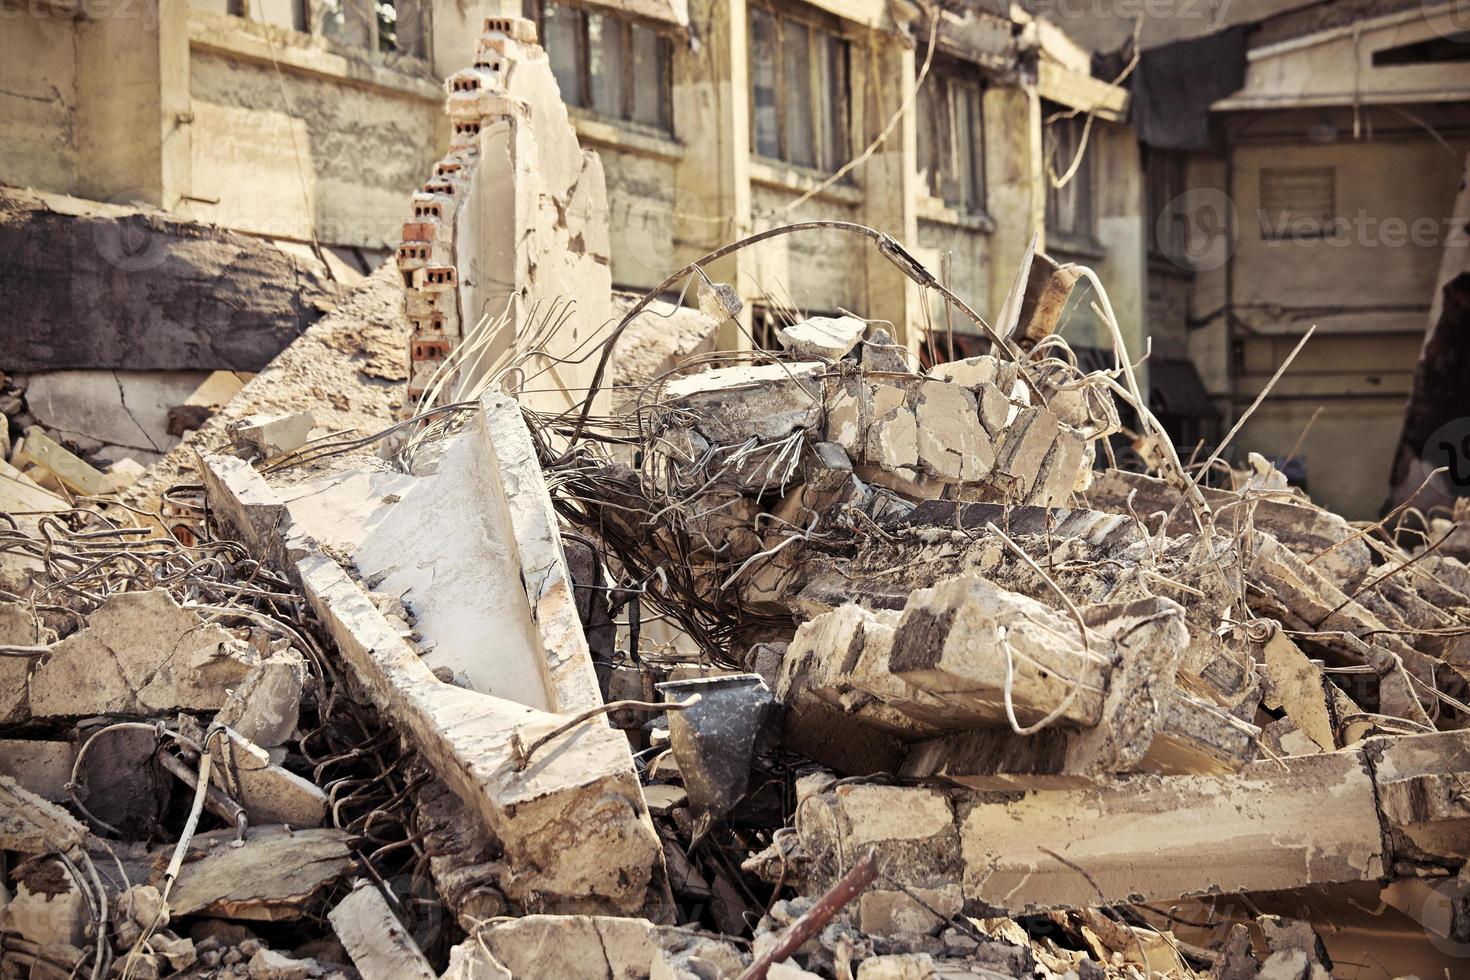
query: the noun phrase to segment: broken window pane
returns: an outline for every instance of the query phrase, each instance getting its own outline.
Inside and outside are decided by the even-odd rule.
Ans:
[[[591,84],[591,108],[598,113],[615,118],[624,118],[626,25],[614,19],[589,11],[586,15],[589,68],[588,73]]]
[[[751,63],[753,148],[758,155],[780,158],[779,116],[777,106],[778,92],[778,74],[776,64],[776,37],[774,17],[766,10],[752,9],[750,19],[750,59]]]
[[[666,130],[671,129],[670,82],[671,47],[667,39],[646,28],[635,25],[631,27],[633,68],[633,100],[632,121]]]
[[[785,158],[788,162],[811,167],[816,166],[812,112],[812,74],[810,60],[810,38],[808,28],[798,23],[783,21],[779,25],[783,58],[782,65],[782,98],[786,153]]]
[[[1065,237],[1086,241],[1093,237],[1093,170],[1091,153],[1084,154],[1079,161],[1077,156],[1084,146],[1082,138],[1086,122],[1080,117],[1058,119],[1046,127],[1044,156],[1049,168],[1046,222],[1048,229]],[[1061,188],[1054,186],[1053,179],[1064,177],[1076,161],[1077,166],[1070,180]]]
[[[808,23],[753,6],[750,12],[752,151],[756,154],[807,167],[836,170],[848,156],[848,42]]]
[[[544,44],[563,99],[568,105],[585,106],[588,102],[582,84],[581,66],[586,58],[581,11],[549,3],[542,6],[541,27]]]
[[[834,171],[846,161],[848,147],[847,130],[848,121],[847,42],[819,31],[815,36],[817,43],[817,95],[820,102],[817,116],[819,160],[816,164],[825,170]]]
[[[954,67],[932,68],[919,91],[917,118],[920,174],[927,192],[952,207],[969,212],[984,211],[984,160],[983,87],[978,83],[960,76]]]

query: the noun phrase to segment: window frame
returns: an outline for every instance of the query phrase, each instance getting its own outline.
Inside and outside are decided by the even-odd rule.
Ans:
[[[672,139],[675,134],[673,107],[673,43],[668,34],[637,18],[625,16],[613,9],[559,0],[523,0],[523,15],[535,22],[538,36],[551,55],[545,30],[546,10],[553,7],[575,16],[577,36],[577,92],[561,92],[566,105],[618,126],[628,126]],[[596,106],[597,92],[592,71],[593,54],[590,25],[593,17],[598,18],[604,29],[611,24],[617,31],[621,62],[620,107],[615,115]],[[638,34],[641,30],[654,38],[656,55],[653,70],[658,83],[657,122],[639,118],[638,96],[640,79],[637,67]]]
[[[1174,201],[1188,191],[1187,165],[1188,155],[1182,151],[1162,150],[1143,146],[1145,193],[1148,217],[1152,224],[1148,229],[1149,253],[1153,257],[1165,259],[1181,267],[1188,267],[1191,262],[1189,255],[1189,230],[1188,225],[1171,219],[1163,224],[1169,231],[1168,240],[1162,240],[1158,230],[1162,219],[1169,212]]]
[[[748,43],[749,110],[750,156],[781,166],[796,168],[825,176],[835,173],[852,156],[852,44],[839,26],[823,18],[819,12],[800,8],[779,8],[768,2],[748,3],[746,26]],[[788,105],[786,29],[790,25],[806,31],[807,97],[813,160],[810,164],[794,159]],[[772,25],[772,59],[775,69],[776,131],[776,155],[764,151],[759,141],[755,91],[757,80],[754,18],[758,16],[768,17]]]
[[[1043,178],[1046,182],[1045,227],[1049,239],[1054,238],[1062,245],[1087,250],[1100,249],[1097,238],[1096,187],[1095,155],[1089,147],[1083,154],[1076,173],[1066,187],[1056,188],[1051,184],[1050,170],[1055,169],[1060,176],[1070,166],[1080,146],[1087,120],[1081,115],[1073,115],[1043,124]],[[1067,203],[1075,221],[1066,228],[1060,224],[1064,196],[1070,199]],[[1058,146],[1056,134],[1062,131],[1069,133],[1066,146]],[[1067,111],[1062,107],[1043,105],[1043,112]],[[1079,226],[1075,219],[1079,216],[1083,219]]]
[[[916,130],[918,166],[924,193],[932,200],[965,215],[988,217],[987,140],[984,111],[984,96],[988,87],[979,68],[936,51],[928,74],[919,90]],[[972,135],[968,143],[968,159],[962,162],[955,137],[960,111],[966,111],[969,118],[965,127]],[[960,169],[968,173],[968,182],[960,178]],[[942,111],[943,126],[935,126]],[[948,190],[951,184],[956,188],[954,194]]]

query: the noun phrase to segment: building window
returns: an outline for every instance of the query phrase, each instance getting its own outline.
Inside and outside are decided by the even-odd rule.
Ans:
[[[1260,204],[1259,215],[1262,237],[1269,239],[1312,238],[1328,235],[1336,214],[1335,191],[1335,170],[1331,167],[1309,168],[1264,168],[1260,171],[1259,186]]]
[[[551,0],[526,0],[526,16],[535,21],[565,102],[612,119],[672,132],[672,44],[668,38],[642,25],[601,11],[565,5]]]
[[[1185,193],[1186,159],[1183,154],[1144,147],[1144,159],[1149,229],[1153,232],[1152,242],[1155,253],[1181,266],[1187,266],[1189,258],[1189,216],[1174,203]]]
[[[954,67],[940,67],[937,61],[919,89],[917,130],[919,167],[927,192],[952,207],[969,212],[983,212],[985,207],[984,138],[982,102],[983,88],[979,82],[961,77]]]
[[[1054,120],[1045,127],[1043,152],[1047,173],[1046,226],[1049,232],[1080,243],[1091,243],[1094,238],[1094,170],[1091,152],[1085,153],[1079,162],[1076,158],[1083,147],[1084,118],[1076,116]],[[1063,187],[1055,186],[1059,178],[1066,176],[1076,161],[1077,167]]]
[[[849,43],[815,24],[758,6],[751,6],[749,23],[752,149],[757,155],[831,173],[848,158]]]

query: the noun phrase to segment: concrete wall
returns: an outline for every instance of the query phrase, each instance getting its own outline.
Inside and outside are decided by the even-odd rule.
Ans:
[[[107,201],[148,204],[243,231],[333,244],[383,248],[395,238],[409,196],[448,141],[440,110],[443,93],[428,61],[334,45],[321,38],[192,7],[183,0],[121,5],[82,19],[36,4],[0,7],[0,129],[5,133],[0,182]],[[477,20],[481,4],[445,5],[448,27]]]
[[[310,239],[309,219],[320,241],[334,244],[385,247],[398,237],[409,195],[420,185],[436,158],[439,103],[416,89],[406,94],[341,84],[330,78],[288,70],[278,79],[271,65],[197,50],[191,62],[193,180],[191,214],[243,230],[299,239]]]
[[[221,15],[193,14],[190,89],[193,123],[189,126],[193,172],[189,209],[193,216],[248,231],[307,240],[312,230],[323,243],[380,248],[396,241],[410,194],[421,184],[441,149],[442,94],[437,85],[413,71],[411,60],[401,71],[378,62],[376,56],[343,48],[327,49],[322,40]]]
[[[0,127],[4,133],[5,150],[0,155],[0,183],[70,193],[76,186],[78,164],[75,137],[77,89],[76,38],[75,22],[58,16],[36,17],[11,8],[0,8],[7,18],[0,25]]]

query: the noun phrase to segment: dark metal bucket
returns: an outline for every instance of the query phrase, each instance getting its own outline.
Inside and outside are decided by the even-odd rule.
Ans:
[[[657,688],[671,704],[683,703],[698,693],[700,700],[686,709],[667,713],[672,750],[679,767],[695,821],[695,837],[699,836],[715,821],[727,814],[745,796],[756,742],[776,703],[762,676],[753,673],[718,676],[660,683]]]

